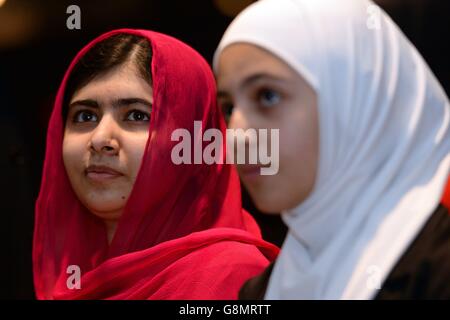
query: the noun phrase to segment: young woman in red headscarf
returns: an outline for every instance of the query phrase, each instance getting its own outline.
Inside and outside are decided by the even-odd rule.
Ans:
[[[141,30],[122,29],[107,33],[94,40],[81,50],[72,62],[60,86],[48,127],[46,152],[40,192],[36,204],[35,228],[33,246],[33,264],[35,291],[38,299],[235,299],[241,286],[247,279],[260,273],[279,252],[276,247],[262,240],[258,226],[248,213],[242,209],[239,179],[233,167],[225,164],[174,164],[170,153],[177,143],[170,138],[175,129],[185,128],[193,135],[194,121],[201,121],[203,131],[215,127],[225,136],[225,124],[217,107],[214,79],[208,65],[198,53],[178,40],[158,33]]]

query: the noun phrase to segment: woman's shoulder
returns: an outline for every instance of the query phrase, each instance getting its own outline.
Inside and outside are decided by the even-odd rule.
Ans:
[[[228,264],[250,263],[267,265],[269,261],[273,261],[278,254],[280,249],[275,245],[266,241],[259,236],[244,230],[229,228],[215,228],[193,233],[181,239],[179,239],[170,246],[173,247],[185,246],[189,252],[188,255],[194,258],[198,256],[209,256],[208,262],[219,262],[227,261]]]
[[[166,290],[161,290],[155,298],[161,298],[163,292],[166,299],[167,295],[172,299],[237,299],[239,290],[245,281],[254,276],[262,272],[269,263],[268,259],[255,245],[236,241],[218,241],[199,248],[179,259],[164,271],[160,276],[164,278],[165,287],[170,288],[177,286],[181,283],[188,284],[185,291],[180,289],[175,292]]]
[[[450,214],[447,208],[440,204],[421,231],[408,249],[390,273],[376,297],[376,299],[450,299],[450,248]],[[242,287],[239,293],[239,298],[244,300],[249,299],[253,300],[258,299],[263,299],[273,267],[274,263],[273,261],[263,272],[247,281]]]
[[[450,299],[450,253],[450,215],[448,210],[444,205],[439,205],[423,228],[392,270],[376,297],[376,299]]]
[[[204,255],[208,255],[210,258],[208,262],[210,264],[244,265],[249,266],[254,265],[266,267],[269,263],[268,259],[260,249],[259,247],[254,244],[228,240],[216,242],[201,249],[197,254]]]

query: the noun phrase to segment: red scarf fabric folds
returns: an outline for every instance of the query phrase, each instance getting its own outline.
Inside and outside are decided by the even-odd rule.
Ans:
[[[218,128],[225,138],[226,125],[216,105],[216,91],[214,79],[208,64],[197,52],[178,40],[158,33],[144,30],[120,29],[102,35],[91,42],[78,53],[68,68],[58,91],[48,127],[45,158],[41,186],[35,209],[35,227],[33,243],[33,267],[35,290],[38,299],[235,299],[241,286],[247,279],[260,273],[278,254],[278,248],[262,240],[258,225],[242,207],[239,180],[234,167],[224,164],[172,164],[170,151],[178,142],[171,141],[171,133],[178,128],[188,129],[193,137],[194,121],[202,121],[203,132],[209,128]],[[62,104],[67,80],[75,64],[95,44],[117,33],[128,33],[142,36],[149,40],[153,53],[151,66],[154,98],[148,140],[138,176],[119,223],[112,242],[108,245],[104,223],[86,209],[73,192],[65,170],[62,158],[62,146],[64,127],[62,116]],[[77,266],[81,272],[80,289],[68,287],[67,282],[71,274],[69,266]]]

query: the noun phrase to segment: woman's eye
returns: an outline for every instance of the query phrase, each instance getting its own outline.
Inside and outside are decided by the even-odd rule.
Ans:
[[[131,111],[127,114],[126,121],[149,121],[150,119],[150,118],[149,114],[146,113],[138,110],[135,110]]]
[[[79,111],[74,115],[73,120],[73,121],[78,123],[87,122],[94,122],[98,120],[97,116],[95,113],[85,110],[81,110],[83,111]]]
[[[273,90],[268,89],[264,89],[259,91],[257,97],[260,104],[264,107],[271,107],[279,103],[281,99],[281,95],[277,92]]]
[[[219,104],[221,105],[222,112],[224,116],[226,123],[228,124],[233,112],[234,107],[232,103],[230,103],[226,102],[228,103],[223,103]]]

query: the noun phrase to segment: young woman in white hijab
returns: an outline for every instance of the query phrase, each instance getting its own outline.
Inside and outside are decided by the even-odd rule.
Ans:
[[[261,0],[248,7],[228,27],[215,53],[214,64],[218,85],[218,98],[227,114],[230,128],[280,129],[279,172],[275,175],[257,175],[260,165],[238,165],[242,180],[258,208],[266,212],[281,212],[289,231],[275,265],[260,276],[249,281],[241,291],[241,298],[301,299],[450,298],[450,217],[445,207],[439,204],[449,172],[450,162],[450,104],[442,88],[420,55],[395,24],[381,9],[368,0]]]

